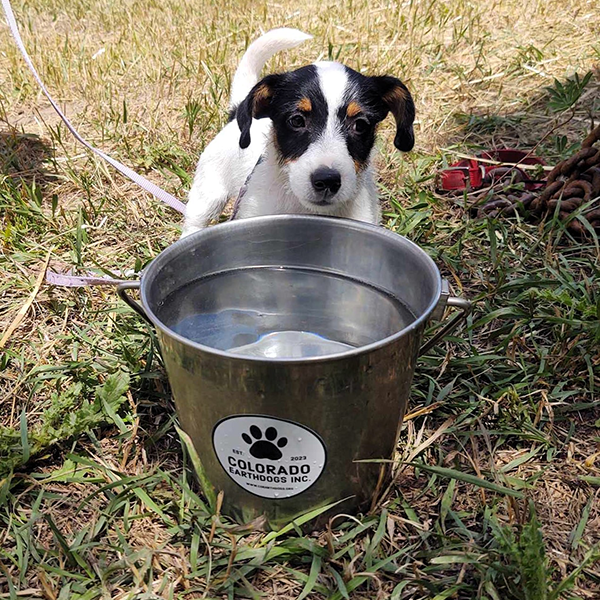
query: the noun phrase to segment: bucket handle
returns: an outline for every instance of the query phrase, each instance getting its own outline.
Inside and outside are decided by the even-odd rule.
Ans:
[[[450,296],[449,285],[446,280],[442,280],[442,290],[438,304],[432,314],[432,318],[439,319],[442,317],[446,307],[455,307],[460,311],[430,338],[419,350],[419,356],[425,354],[443,338],[454,330],[463,322],[464,322],[472,310],[472,304],[470,301],[460,297]]]
[[[139,289],[142,281],[137,281],[129,281],[121,283],[117,286],[117,292],[121,299],[127,303],[131,308],[145,319],[148,323],[152,324],[150,320],[141,305],[132,298],[127,292],[128,290]]]

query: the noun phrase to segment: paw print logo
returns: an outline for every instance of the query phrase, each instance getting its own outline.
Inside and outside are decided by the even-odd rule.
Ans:
[[[265,439],[262,439],[263,436],[260,428],[255,425],[251,425],[250,430],[251,436],[246,433],[242,433],[242,437],[245,442],[250,445],[249,453],[255,458],[260,459],[279,460],[283,455],[280,449],[286,446],[288,442],[287,438],[283,437],[279,438],[275,444],[278,434],[277,430],[273,427],[268,427],[265,432]]]

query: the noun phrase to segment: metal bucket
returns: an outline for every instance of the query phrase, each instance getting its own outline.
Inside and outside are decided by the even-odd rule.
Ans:
[[[211,486],[224,493],[223,512],[244,523],[263,515],[276,528],[308,511],[346,498],[336,509],[346,511],[364,507],[385,479],[388,463],[364,459],[389,459],[394,451],[419,353],[425,326],[431,318],[440,318],[448,304],[462,310],[425,345],[428,349],[468,314],[470,302],[450,296],[432,259],[414,243],[383,228],[355,221],[309,216],[283,215],[232,221],[203,230],[168,247],[145,269],[140,281],[120,285],[120,296],[155,326],[182,427],[190,436]],[[240,354],[254,338],[265,339],[271,330],[285,331],[306,329],[320,334],[323,326],[329,337],[343,344],[334,354],[296,358],[270,358]],[[183,315],[201,314],[206,330],[213,328],[218,337],[189,339],[180,325]],[[219,319],[237,323],[230,340],[219,328]],[[128,289],[140,287],[141,307],[126,293]],[[405,308],[413,314],[408,324],[403,321]],[[181,300],[172,302],[175,293]]]

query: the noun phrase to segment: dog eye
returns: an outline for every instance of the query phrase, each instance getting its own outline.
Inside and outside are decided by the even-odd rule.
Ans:
[[[352,126],[352,130],[357,134],[362,134],[366,132],[369,128],[370,124],[368,120],[363,118],[358,118],[353,122]]]
[[[291,117],[290,117],[288,121],[288,124],[294,129],[301,129],[305,127],[306,123],[304,117],[300,115],[295,115]]]

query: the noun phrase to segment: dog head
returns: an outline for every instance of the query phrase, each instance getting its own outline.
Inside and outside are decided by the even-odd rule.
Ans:
[[[414,104],[410,93],[400,80],[389,76],[368,77],[338,63],[320,62],[291,72],[269,75],[257,83],[237,109],[236,116],[241,133],[239,144],[242,149],[249,146],[252,119],[270,118],[273,123],[273,142],[282,167],[287,173],[290,190],[307,209],[323,213],[334,212],[336,206],[347,201],[356,195],[362,174],[369,164],[378,124],[391,112],[396,121],[395,146],[402,151],[410,151],[414,145],[413,123],[415,116]]]

